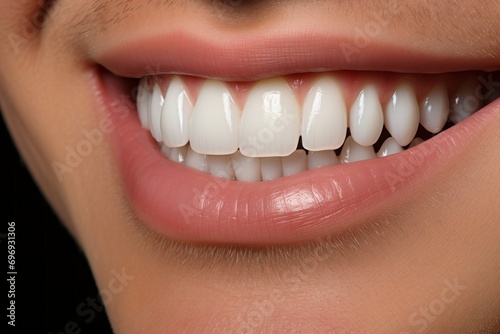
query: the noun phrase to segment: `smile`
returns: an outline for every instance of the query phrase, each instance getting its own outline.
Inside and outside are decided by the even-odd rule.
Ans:
[[[251,66],[242,69],[241,64],[229,59],[227,49],[216,46],[206,47],[212,58],[221,60],[206,66],[192,53],[183,53],[190,43],[184,43],[174,50],[146,39],[121,44],[95,57],[104,70],[95,73],[101,116],[112,120],[118,130],[110,135],[127,200],[141,224],[157,234],[170,239],[199,243],[250,245],[300,244],[322,239],[382,220],[385,213],[402,201],[410,200],[452,166],[460,163],[461,156],[480,144],[482,133],[494,124],[498,114],[498,72],[472,71],[462,62],[450,73],[425,74],[425,66],[435,72],[435,63],[445,64],[430,57],[421,58],[420,73],[388,72],[388,68],[380,65],[382,51],[374,52],[373,62],[359,65],[359,70],[337,68],[324,59],[324,51],[304,58],[299,50],[285,61],[277,62],[275,71],[268,68],[273,64],[240,44],[234,45],[231,55],[247,53]],[[132,91],[136,101],[128,107],[130,117],[122,117],[111,101]],[[144,53],[152,55],[155,66],[148,65]]]
[[[162,153],[171,160],[222,178],[248,182],[267,181],[321,167],[388,156],[412,147],[442,130],[447,125],[458,124],[484,106],[491,97],[482,83],[487,84],[488,76],[480,73],[473,73],[443,76],[406,76],[387,73],[368,73],[339,72],[326,74],[308,74],[274,78],[251,83],[226,83],[216,80],[177,76],[146,77],[140,82],[137,105],[140,122],[159,144]],[[420,137],[415,137],[421,123]]]

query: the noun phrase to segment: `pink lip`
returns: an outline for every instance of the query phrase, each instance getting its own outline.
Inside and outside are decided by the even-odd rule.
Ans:
[[[477,139],[498,116],[500,102],[496,101],[462,122],[418,146],[393,156],[350,164],[327,167],[268,182],[248,183],[222,180],[175,163],[165,158],[148,132],[141,128],[134,107],[130,106],[124,115],[124,105],[114,108],[111,102],[124,92],[123,82],[110,75],[105,75],[99,83],[104,99],[102,109],[105,117],[110,117],[117,130],[112,133],[111,141],[114,148],[128,198],[135,213],[148,228],[170,239],[204,243],[264,245],[308,242],[357,227],[381,216],[418,188],[433,187],[431,183],[445,173],[448,167],[459,162],[461,154],[477,143]]]
[[[91,56],[94,60],[116,75],[126,77],[142,77],[147,75],[163,73],[178,73],[219,79],[227,81],[251,81],[284,74],[339,70],[382,71],[409,73],[438,73],[477,70],[492,71],[498,67],[498,59],[480,59],[437,55],[426,49],[411,49],[411,44],[407,45],[398,40],[372,43],[351,54],[341,49],[339,45],[348,45],[356,48],[353,41],[341,35],[322,34],[318,32],[309,36],[300,31],[276,29],[257,33],[253,32],[247,35],[222,33],[209,33],[201,31],[176,31],[172,33],[164,33],[160,31],[155,34],[143,33],[136,31],[132,34],[114,36],[112,40],[106,39],[106,43],[114,43],[101,47],[91,48],[94,52]]]

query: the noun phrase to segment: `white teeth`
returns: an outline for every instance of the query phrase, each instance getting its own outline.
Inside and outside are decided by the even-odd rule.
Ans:
[[[190,167],[206,173],[210,172],[209,171],[208,165],[207,158],[205,154],[200,154],[196,152],[190,147],[189,146],[187,153],[186,161],[185,164]]]
[[[149,105],[151,98],[151,93],[147,87],[147,83],[146,79],[142,79],[139,84],[137,99],[137,104],[138,114],[142,127],[149,130],[149,122],[148,115]]]
[[[192,149],[198,153],[216,155],[221,155],[234,153],[238,148],[238,128],[240,121],[240,112],[225,84],[216,80],[206,80],[201,89],[191,117],[189,137]]]
[[[187,157],[188,147],[187,145],[182,147],[176,148],[172,148],[169,154],[169,159],[175,162],[182,163],[184,164]]]
[[[210,171],[210,174],[227,179],[235,179],[234,171],[232,166],[231,155],[209,155],[207,157],[208,167]]]
[[[463,83],[457,92],[452,102],[451,107],[449,118],[455,124],[456,124],[464,120],[480,109],[480,100],[476,97],[475,92],[478,85],[476,79],[470,79]]]
[[[386,107],[384,113],[385,125],[387,129],[400,146],[407,146],[415,136],[418,129],[419,121],[419,108],[414,91],[410,85],[406,84],[402,84],[396,89]]]
[[[231,156],[234,172],[238,181],[249,182],[255,182],[260,181],[261,177],[261,173],[260,158],[255,158],[243,156],[239,150],[233,154]]]
[[[153,90],[150,104],[149,109],[150,113],[149,122],[152,136],[157,142],[161,142],[162,138],[161,131],[161,113],[164,102],[164,99],[160,88],[158,84],[159,83],[155,83]]]
[[[173,149],[167,146],[163,145],[161,147],[161,152],[167,157],[169,157],[171,153],[172,150]]]
[[[282,158],[282,166],[283,176],[290,176],[307,170],[307,156],[305,150],[296,150],[290,155]]]
[[[239,144],[240,150],[243,155],[251,157],[286,156],[289,155],[295,151],[300,134],[300,107],[294,95],[283,78],[276,78],[261,81],[256,84],[251,90],[248,96],[241,121]]]
[[[398,153],[404,151],[404,150],[397,142],[394,138],[390,137],[385,140],[377,154],[378,157],[383,157]]]
[[[272,180],[283,176],[282,169],[282,165],[281,158],[279,157],[266,157],[260,159],[261,161],[261,170],[262,180],[265,181]]]
[[[338,159],[334,151],[330,150],[325,150],[327,151],[309,151],[307,158],[308,162],[308,169],[310,170],[321,167],[326,166],[333,165],[339,163]]]
[[[305,149],[313,151],[330,150],[339,148],[343,143],[345,139],[347,126],[347,112],[345,103],[341,89],[336,80],[328,77],[322,77],[313,85],[306,97],[303,108],[302,131],[302,144]]]
[[[423,100],[420,106],[420,122],[425,129],[432,133],[437,133],[442,130],[448,118],[449,110],[449,106],[447,89],[441,83],[432,89]]]
[[[446,87],[441,83],[436,84],[427,94],[419,105],[413,87],[407,83],[400,84],[383,110],[377,90],[373,85],[366,85],[359,93],[349,112],[349,126],[351,135],[344,141],[348,126],[346,105],[340,84],[334,76],[322,75],[315,81],[305,97],[302,109],[286,80],[282,78],[267,79],[257,82],[247,93],[243,115],[224,82],[208,79],[201,86],[194,108],[181,77],[172,75],[165,97],[161,94],[160,83],[155,83],[151,90],[151,81],[144,79],[139,82],[137,98],[138,115],[142,126],[149,129],[152,135],[159,143],[161,153],[169,159],[206,173],[227,179],[247,182],[266,181],[326,166],[388,156],[404,151],[403,146],[413,147],[424,141],[415,137],[420,122],[424,128],[433,133],[441,132],[448,118],[457,123],[473,114],[482,106],[476,94],[477,83],[472,77],[462,84],[451,102],[448,98]],[[384,124],[391,135],[384,142],[376,154],[373,146],[380,138]],[[302,134],[302,146],[310,152],[295,148]],[[341,154],[337,157],[334,150],[342,146]]]
[[[424,140],[418,137],[417,137],[410,143],[409,148],[411,148],[420,144],[424,142]]]
[[[349,136],[346,140],[342,149],[340,157],[339,157],[342,163],[348,163],[376,158],[376,155],[374,151],[373,146],[363,146],[354,141],[352,137]]]
[[[360,93],[352,106],[350,111],[349,122],[350,131],[353,139],[359,144],[365,146],[373,145],[378,139],[382,131],[384,123],[384,119],[376,88],[371,85],[367,85]]]
[[[163,143],[170,147],[180,147],[186,145],[189,140],[189,128],[191,116],[193,108],[181,79],[175,75],[171,80],[165,98],[162,110],[161,121],[161,130]]]

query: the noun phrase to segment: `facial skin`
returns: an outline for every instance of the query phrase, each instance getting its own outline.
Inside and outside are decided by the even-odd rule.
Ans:
[[[418,187],[389,206],[384,214],[369,218],[363,227],[321,241],[300,246],[255,247],[189,244],[161,237],[143,227],[125,193],[108,135],[60,182],[52,167],[53,161],[64,161],[68,146],[75,147],[83,138],[82,131],[100,128],[95,98],[88,74],[96,65],[96,55],[108,46],[121,40],[160,29],[172,30],[181,23],[198,32],[226,34],[230,37],[289,27],[304,27],[349,37],[357,26],[372,19],[371,13],[390,5],[380,1],[345,2],[327,1],[151,1],[56,1],[42,22],[33,20],[41,5],[35,1],[1,0],[0,5],[0,38],[3,46],[0,52],[0,101],[3,114],[17,145],[39,186],[87,256],[99,288],[113,291],[107,310],[115,333],[286,332],[309,333],[468,332],[473,331],[494,332],[500,328],[500,284],[500,229],[499,188],[500,109],[497,104],[495,117],[440,176]],[[465,64],[466,69],[500,69],[500,3],[478,1],[404,1],[372,43],[399,43],[410,55],[420,49],[431,49],[438,56],[447,55],[451,62]],[[117,271],[126,273],[122,289],[114,278]],[[431,69],[432,63],[421,65]]]

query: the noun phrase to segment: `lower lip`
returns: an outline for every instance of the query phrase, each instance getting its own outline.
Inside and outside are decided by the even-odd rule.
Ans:
[[[322,168],[266,182],[246,183],[220,179],[175,163],[164,157],[148,132],[141,128],[134,106],[130,103],[117,105],[113,103],[128,89],[122,83],[109,76],[99,77],[99,91],[104,99],[100,108],[103,112],[103,117],[110,118],[117,130],[111,133],[111,143],[116,155],[125,190],[134,213],[145,226],[168,239],[200,243],[251,245],[268,245],[305,243],[342,233],[367,224],[392,208],[403,198],[410,195],[418,188],[431,189],[433,181],[460,159],[460,155],[468,149],[498,114],[500,102],[496,101],[457,125],[413,148],[392,156],[353,163]]]

